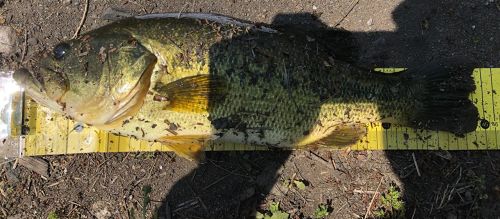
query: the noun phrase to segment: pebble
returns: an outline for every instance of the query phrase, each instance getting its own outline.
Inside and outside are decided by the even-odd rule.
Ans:
[[[37,42],[39,42],[37,38],[29,38],[27,41],[28,44],[31,45],[35,45],[39,43]]]
[[[16,32],[12,27],[8,26],[0,26],[0,53],[3,54],[10,54],[14,52],[16,48],[17,41],[17,37]]]
[[[312,9],[315,10],[319,9],[316,7],[318,6],[313,5]]]
[[[94,216],[99,219],[110,218],[112,215],[110,211],[108,209],[106,202],[102,201],[98,201],[91,205],[91,212],[93,215]]]
[[[373,20],[371,17],[367,22],[368,27],[369,26],[373,25]]]

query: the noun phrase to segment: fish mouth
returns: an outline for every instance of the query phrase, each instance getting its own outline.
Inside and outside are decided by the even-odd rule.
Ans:
[[[30,72],[30,71],[24,68],[15,71],[13,75],[14,80],[27,91],[35,91],[39,93],[44,93],[45,91],[45,86],[44,86],[42,77],[39,74],[35,75],[31,73]]]
[[[21,86],[30,97],[40,104],[50,108],[59,112],[62,112],[63,107],[56,101],[51,99],[47,94],[44,83],[42,76],[41,78],[41,73],[35,74],[30,73],[30,71],[24,68],[15,71],[13,75],[13,79]]]

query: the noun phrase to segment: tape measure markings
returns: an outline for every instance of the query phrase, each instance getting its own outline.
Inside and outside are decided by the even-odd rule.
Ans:
[[[493,105],[492,104],[493,116],[493,122],[489,124],[492,125],[494,127],[495,137],[495,145],[497,149],[500,149],[500,147],[498,143],[498,137],[497,130],[498,122],[496,116],[497,116],[496,113],[495,107],[496,103],[494,99],[494,94],[496,94],[496,91],[493,86],[493,75],[492,68],[489,69],[490,76],[491,94],[492,101]]]
[[[484,92],[483,85],[484,83],[482,78],[483,72],[481,69],[478,69],[479,71],[481,86],[481,100],[483,112],[483,122],[484,120],[489,121],[491,121],[491,119],[489,119],[489,115],[487,116],[486,117],[485,103]],[[488,139],[488,135],[486,131],[486,128],[482,127],[481,123],[480,125],[483,129],[484,134],[487,147],[491,147],[490,146]],[[488,120],[487,118],[488,116]],[[489,128],[488,126],[487,128]]]
[[[500,149],[498,143],[497,119],[500,115],[496,115],[497,102],[494,98],[500,98],[494,88],[500,86],[500,68],[475,69],[473,75],[476,85],[476,91],[471,94],[470,98],[476,105],[480,111],[481,123],[479,123],[475,132],[466,134],[464,138],[459,138],[450,133],[424,130],[418,130],[393,124],[390,128],[378,123],[367,124],[368,134],[351,148],[355,150],[434,150],[438,149],[449,150]],[[31,128],[31,135],[26,136],[26,142],[24,152],[26,156],[50,154],[65,154],[95,152],[117,152],[140,151],[164,151],[169,150],[168,146],[162,144],[143,141],[131,138],[114,135],[91,127],[86,127],[78,132],[74,130],[75,123],[61,116],[50,116],[30,101],[26,101],[25,107],[25,113],[30,120],[24,124]],[[263,147],[231,143],[208,142],[205,150],[267,150]],[[379,70],[385,72],[396,72],[405,68],[390,68]]]

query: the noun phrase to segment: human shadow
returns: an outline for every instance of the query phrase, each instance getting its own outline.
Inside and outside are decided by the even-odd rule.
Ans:
[[[479,67],[499,66],[499,43],[492,43],[491,38],[500,34],[498,29],[490,29],[500,22],[500,16],[485,16],[490,13],[498,13],[494,7],[485,7],[481,1],[455,3],[447,0],[433,1],[406,0],[399,5],[393,13],[393,19],[397,26],[395,31],[359,32],[347,32],[330,28],[321,22],[316,15],[306,13],[298,14],[281,14],[276,16],[272,24],[275,28],[286,28],[321,38],[328,38],[330,43],[325,45],[334,57],[367,69],[375,67],[416,67],[435,59],[455,55],[461,55],[477,61]],[[173,186],[157,211],[160,218],[168,218],[172,215],[176,218],[244,218],[250,216],[265,197],[270,193],[282,165],[290,155],[291,151],[273,151],[257,152],[208,152],[206,162],[184,177]],[[472,216],[467,213],[478,202],[498,202],[498,197],[490,197],[482,199],[474,194],[465,204],[457,204],[455,209],[438,209],[430,200],[445,189],[438,188],[456,181],[470,163],[477,161],[480,166],[488,170],[473,172],[471,177],[492,173],[498,165],[490,162],[494,159],[498,160],[498,152],[452,152],[443,157],[441,153],[408,151],[388,151],[386,154],[395,172],[399,174],[403,189],[403,198],[407,204],[406,216],[410,218],[440,217],[452,215],[463,217]],[[408,166],[414,164],[413,152],[423,174],[433,180],[419,176],[413,171],[408,171]],[[498,215],[498,205],[493,204],[489,211],[484,211],[484,217]],[[498,173],[491,174],[497,179],[486,180],[484,185],[489,191],[498,180]],[[444,175],[440,171],[443,167],[454,169],[449,166],[460,167],[456,170]],[[457,201],[460,195],[454,194],[449,200]],[[481,31],[491,30],[491,34],[477,34]],[[223,124],[240,124],[236,122],[227,120]],[[317,116],[317,110],[311,117]],[[465,155],[471,159],[461,158]]]
[[[343,83],[332,72],[330,64],[324,62],[329,60],[315,58],[319,56],[332,57],[350,62],[356,60],[357,52],[354,39],[347,31],[333,30],[307,14],[277,16],[277,21],[273,23],[273,28],[283,31],[288,31],[286,35],[271,34],[261,31],[254,31],[233,34],[230,30],[220,29],[222,39],[210,47],[209,51],[211,80],[227,82],[216,86],[226,87],[227,93],[216,91],[211,93],[208,111],[212,126],[221,131],[219,139],[229,142],[244,142],[249,145],[267,145],[271,151],[239,153],[208,152],[205,162],[196,169],[176,183],[162,203],[157,212],[160,217],[166,218],[172,214],[182,218],[233,218],[250,217],[277,182],[279,170],[290,154],[290,150],[280,150],[282,142],[297,141],[296,136],[307,136],[317,122],[321,122],[320,115],[321,106],[337,100],[331,96],[339,88],[329,85]],[[369,102],[369,96],[358,91],[354,88],[343,92],[352,93],[352,99],[343,99],[347,105],[358,102]],[[286,20],[295,16],[306,16],[314,26],[309,25],[305,26],[287,22],[277,22],[281,19]],[[330,45],[344,45],[338,48],[317,44],[326,41],[339,41]],[[373,74],[373,77],[367,77],[360,80],[372,80],[383,75]],[[334,72],[341,76],[347,72]],[[349,64],[337,64],[347,68]],[[188,47],[189,42],[180,43]],[[273,142],[277,138],[282,140]]]
[[[477,132],[464,138],[449,136],[443,139],[434,138],[424,142],[420,147],[452,148],[460,142],[460,149],[469,151],[386,151],[386,155],[394,171],[402,182],[403,196],[406,203],[406,218],[496,218],[500,213],[500,196],[493,191],[500,179],[498,172],[500,156],[498,149],[496,123],[498,119],[494,109],[497,105],[492,95],[496,95],[492,74],[486,70],[479,73],[481,84],[476,87],[476,93],[484,93],[484,95],[475,95],[474,100],[478,104],[480,121]],[[498,4],[478,1],[462,1],[454,2],[445,0],[433,1],[419,1],[405,0],[392,13],[397,29],[393,32],[354,33],[362,44],[362,56],[359,61],[367,65],[405,67],[413,67],[440,57],[460,55],[476,62],[476,68],[500,67],[500,45],[497,41],[500,31],[494,28],[500,21],[498,14]],[[493,149],[494,150],[472,151],[479,146]],[[395,126],[388,131],[395,131]]]

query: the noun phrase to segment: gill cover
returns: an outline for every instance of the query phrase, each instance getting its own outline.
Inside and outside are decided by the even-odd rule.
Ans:
[[[55,74],[64,76],[69,85],[65,93],[58,101],[62,106],[64,113],[75,120],[106,129],[112,128],[127,117],[136,113],[140,108],[149,89],[151,75],[156,62],[156,57],[128,34],[107,32],[103,29],[99,29],[77,39],[61,43],[54,48],[52,55],[41,61],[40,68],[41,78],[51,78]],[[45,87],[47,94],[58,87],[56,86]]]

